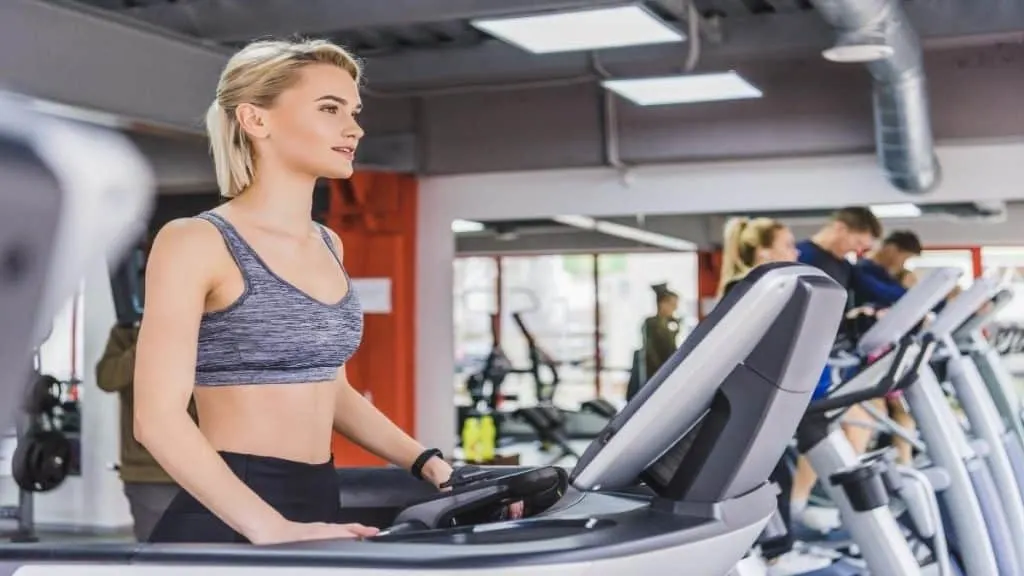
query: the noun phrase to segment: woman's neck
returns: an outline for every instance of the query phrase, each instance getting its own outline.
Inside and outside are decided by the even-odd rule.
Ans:
[[[317,180],[307,175],[278,171],[265,171],[256,175],[252,184],[234,202],[237,206],[243,207],[261,224],[299,237],[308,233],[312,216],[313,191]]]

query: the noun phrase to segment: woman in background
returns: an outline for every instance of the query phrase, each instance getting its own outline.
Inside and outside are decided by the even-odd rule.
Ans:
[[[762,264],[772,262],[794,262],[798,256],[794,235],[785,225],[771,218],[733,218],[725,225],[723,257],[718,295],[719,299],[723,297],[754,268]]]

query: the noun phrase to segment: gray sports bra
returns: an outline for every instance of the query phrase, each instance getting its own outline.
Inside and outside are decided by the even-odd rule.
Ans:
[[[326,229],[320,227],[323,239],[344,273],[349,287],[345,296],[338,303],[324,303],[313,298],[275,274],[227,220],[213,212],[203,212],[198,217],[212,223],[219,230],[243,277],[244,289],[240,297],[227,308],[203,315],[199,328],[196,385],[220,385],[292,383],[326,381],[335,379],[339,367],[346,363],[356,351],[362,339],[363,317],[360,303]]]

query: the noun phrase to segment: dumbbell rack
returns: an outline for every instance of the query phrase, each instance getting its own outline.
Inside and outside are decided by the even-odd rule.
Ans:
[[[17,528],[11,533],[5,535],[11,542],[20,543],[28,543],[37,542],[38,538],[35,531],[34,518],[34,494],[19,487],[18,502],[17,506],[0,506],[0,520],[17,520]],[[18,418],[16,437],[20,439],[28,428],[28,415],[23,415]]]

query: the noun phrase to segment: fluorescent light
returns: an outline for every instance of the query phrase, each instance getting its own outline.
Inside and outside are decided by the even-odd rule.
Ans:
[[[639,45],[679,42],[685,40],[685,35],[663,23],[638,5],[625,6],[494,19],[475,20],[471,22],[473,26],[497,38],[533,53],[540,54],[574,51],[587,51]]]
[[[875,216],[879,218],[915,218],[921,216],[922,212],[920,208],[916,205],[911,203],[897,203],[893,204],[871,205],[870,209]]]
[[[460,219],[454,219],[451,225],[451,231],[456,234],[463,233],[479,232],[485,230],[485,226],[482,223],[478,222]]]
[[[684,251],[693,251],[698,248],[696,244],[679,238],[616,223],[597,220],[589,217],[576,215],[565,215],[552,218],[557,222],[570,226],[587,230],[593,230],[605,234],[669,250]]]
[[[577,215],[563,215],[561,216],[556,216],[552,219],[565,225],[585,229],[596,229],[596,220],[589,217]]]
[[[641,106],[676,104],[758,98],[762,96],[762,92],[733,71],[728,72],[644,78],[607,80],[602,82],[604,87]]]

